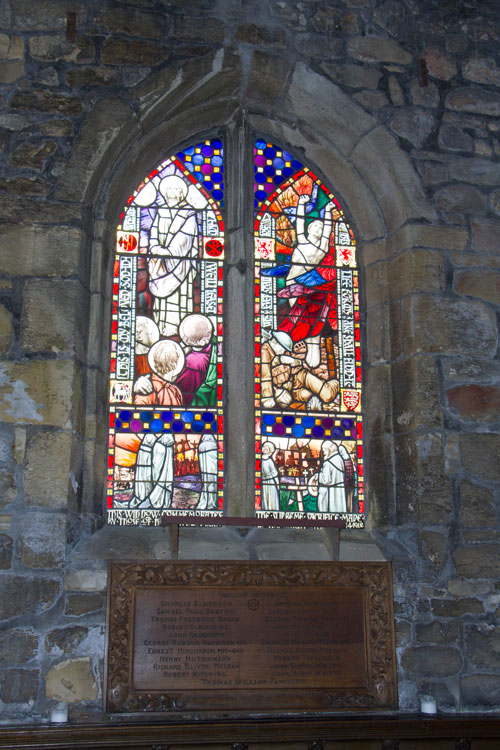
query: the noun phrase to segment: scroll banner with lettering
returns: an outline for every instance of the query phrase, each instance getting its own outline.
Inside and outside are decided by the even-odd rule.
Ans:
[[[391,567],[389,563],[199,562],[110,563],[108,616],[107,711],[111,713],[161,712],[180,717],[203,712],[205,716],[274,714],[284,712],[319,712],[388,710],[397,707],[397,693],[393,619]]]

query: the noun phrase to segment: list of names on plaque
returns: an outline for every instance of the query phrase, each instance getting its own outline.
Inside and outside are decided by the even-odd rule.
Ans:
[[[135,690],[275,689],[344,687],[361,688],[368,684],[363,593],[362,588],[259,586],[250,590],[243,587],[199,587],[181,588],[165,587],[159,588],[140,588],[135,591],[132,681]]]

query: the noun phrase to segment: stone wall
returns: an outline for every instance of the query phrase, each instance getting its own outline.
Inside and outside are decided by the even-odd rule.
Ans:
[[[102,716],[106,558],[169,558],[170,539],[161,529],[99,529],[103,503],[110,240],[119,207],[147,170],[183,142],[209,131],[226,133],[234,155],[241,132],[253,129],[299,150],[337,192],[359,237],[367,316],[365,341],[369,533],[342,536],[341,556],[352,559],[384,557],[394,562],[401,709],[417,710],[419,692],[434,693],[443,711],[500,711],[500,530],[500,363],[498,354],[500,189],[500,12],[495,0],[456,3],[439,0],[246,0],[45,0],[4,0],[0,7],[0,192],[2,201],[0,251],[0,586],[0,697],[3,721],[45,720],[53,700],[68,700],[73,719]],[[328,559],[329,544],[321,532],[254,530],[182,529],[179,556],[187,558]],[[247,289],[237,257],[246,258],[249,234],[244,215],[226,217],[233,236],[233,261],[228,268],[229,288]],[[229,489],[238,507],[236,473]]]

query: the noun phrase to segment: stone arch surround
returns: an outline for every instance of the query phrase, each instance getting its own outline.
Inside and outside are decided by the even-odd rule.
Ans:
[[[89,519],[88,529],[98,524],[102,507],[105,447],[104,415],[106,402],[110,256],[113,228],[123,201],[147,170],[184,142],[190,142],[204,133],[226,130],[238,149],[239,134],[251,128],[293,149],[331,185],[341,200],[358,239],[366,306],[365,369],[366,437],[370,534],[352,534],[342,543],[346,554],[361,558],[378,554],[372,544],[375,537],[384,557],[391,558],[393,543],[388,550],[384,528],[409,523],[408,507],[413,501],[413,489],[404,485],[409,475],[422,478],[429,468],[420,462],[416,433],[401,448],[397,430],[403,414],[403,424],[421,432],[426,425],[433,428],[429,400],[438,396],[437,371],[429,372],[430,361],[423,363],[417,349],[403,350],[402,339],[412,340],[412,329],[403,332],[409,321],[400,301],[416,290],[413,268],[431,265],[436,246],[445,245],[454,230],[431,227],[436,217],[406,153],[401,150],[393,136],[338,87],[301,63],[284,70],[278,57],[274,62],[281,77],[265,75],[272,67],[270,57],[261,68],[247,72],[232,55],[219,54],[177,70],[166,68],[139,85],[132,107],[118,99],[100,101],[83,126],[55,193],[59,197],[80,204],[86,216],[82,277],[91,280],[91,306],[86,387],[82,392],[86,416],[83,456],[83,503],[76,513]],[[413,457],[400,468],[397,454],[402,452]],[[237,231],[241,216],[229,218]],[[356,538],[371,546],[356,548]],[[229,268],[228,275],[240,273],[234,268]],[[412,316],[412,328],[419,322]]]

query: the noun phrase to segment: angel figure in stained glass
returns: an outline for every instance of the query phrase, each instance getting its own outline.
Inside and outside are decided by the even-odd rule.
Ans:
[[[163,336],[174,335],[182,318],[193,310],[193,297],[191,288],[196,268],[195,259],[198,253],[198,221],[195,207],[188,202],[188,186],[182,178],[176,175],[170,175],[160,180],[159,191],[165,202],[165,206],[159,208],[151,226],[148,253],[149,290],[153,298],[153,317]]]

